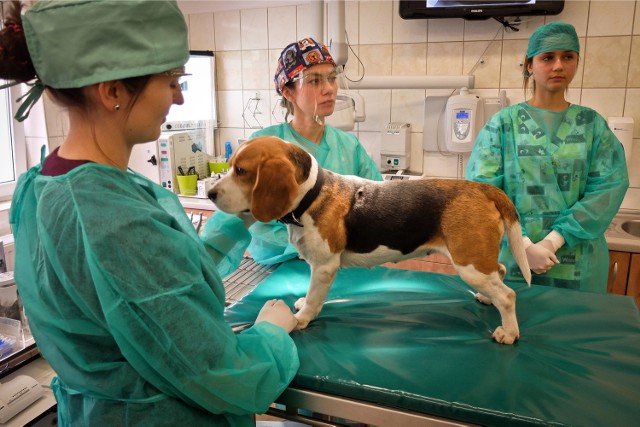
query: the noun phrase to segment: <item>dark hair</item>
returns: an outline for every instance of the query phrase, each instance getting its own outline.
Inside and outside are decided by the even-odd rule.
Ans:
[[[0,78],[15,81],[19,83],[26,83],[34,80],[38,77],[28,50],[26,39],[22,25],[21,11],[23,6],[20,1],[14,0],[9,3],[7,8],[7,2],[2,3],[4,15],[4,27],[0,32]],[[47,91],[54,101],[64,107],[80,107],[87,108],[89,105],[83,88],[75,88],[57,89],[47,86]],[[132,96],[131,105],[135,103],[139,95],[148,83],[150,75],[121,79],[122,83]]]
[[[528,67],[533,61],[533,57],[529,58],[525,55],[525,57],[523,63],[523,89],[525,97],[525,101],[527,98],[527,92],[530,80],[531,80],[533,84],[532,93],[535,93],[536,84],[535,83],[528,71]]]
[[[0,32],[0,78],[8,80],[13,80],[21,83],[30,81],[36,78],[36,73],[27,48],[26,40],[22,26],[21,12],[22,6],[19,1],[12,1],[8,4],[3,2],[4,27]]]

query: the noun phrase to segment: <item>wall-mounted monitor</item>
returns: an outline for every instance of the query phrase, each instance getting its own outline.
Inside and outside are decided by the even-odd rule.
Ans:
[[[564,0],[448,0],[399,0],[399,13],[401,18],[406,19],[462,18],[470,20],[514,16],[553,15],[559,14],[564,9]]]

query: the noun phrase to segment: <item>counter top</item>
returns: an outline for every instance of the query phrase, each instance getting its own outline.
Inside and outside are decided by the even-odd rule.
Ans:
[[[636,237],[623,230],[622,224],[630,220],[640,220],[640,211],[636,210],[624,210],[622,208],[614,218],[605,232],[605,237],[609,250],[636,253],[640,253],[640,237]]]

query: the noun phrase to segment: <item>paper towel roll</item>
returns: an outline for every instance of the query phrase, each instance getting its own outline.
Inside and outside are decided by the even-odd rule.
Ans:
[[[633,147],[633,141],[634,119],[630,117],[608,117],[608,124],[610,128],[624,147],[627,166],[629,166]]]

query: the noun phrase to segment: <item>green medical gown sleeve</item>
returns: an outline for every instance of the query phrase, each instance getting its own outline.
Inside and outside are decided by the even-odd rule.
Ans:
[[[251,240],[251,236],[244,223],[238,216],[225,213],[217,210],[206,223],[204,228],[201,234],[201,238],[217,267],[220,276],[224,277],[233,272],[239,265]]]
[[[597,115],[595,119],[594,130],[594,139],[591,158],[585,186],[582,197],[571,206],[560,213],[551,228],[562,234],[568,246],[573,247],[582,240],[591,240],[601,237],[619,209],[629,185],[628,173],[623,146],[611,131],[602,117]]]
[[[110,401],[143,402],[161,393],[215,414],[246,414],[264,412],[295,375],[299,364],[295,343],[282,328],[263,322],[236,336],[224,320],[224,290],[216,268],[207,250],[185,217],[178,221],[143,191],[111,170],[97,166],[86,166],[62,179],[42,179],[35,186],[35,197],[20,198],[35,201],[16,208],[16,246],[21,248],[17,268],[21,277],[31,277],[34,283],[21,287],[36,339],[41,350],[66,385],[85,394]]]

